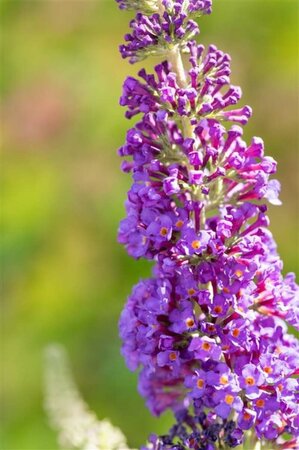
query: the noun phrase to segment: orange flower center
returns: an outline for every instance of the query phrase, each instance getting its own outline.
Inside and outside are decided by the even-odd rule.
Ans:
[[[248,421],[249,419],[250,421],[251,415],[247,412],[245,412],[243,415],[244,420]]]
[[[237,270],[236,269],[235,274],[237,277],[241,277],[243,275],[243,271],[239,270]]]
[[[166,227],[162,227],[160,230],[160,235],[164,237],[167,236],[168,232],[168,229]]]
[[[247,385],[251,386],[255,385],[255,381],[253,377],[250,376],[246,378],[245,381]]]
[[[225,385],[228,383],[228,377],[226,375],[222,375],[220,378],[220,384]]]
[[[202,345],[202,349],[206,351],[209,351],[211,349],[211,345],[207,342],[204,342]]]
[[[182,220],[178,220],[175,225],[176,225],[177,228],[181,228],[183,226],[184,222]]]
[[[196,385],[197,383],[197,387],[200,389],[202,389],[204,385],[204,380],[202,379],[198,379]]]
[[[194,240],[191,245],[193,249],[198,250],[200,247],[200,241],[198,240]]]
[[[169,360],[171,361],[175,361],[177,358],[177,356],[175,352],[171,352],[169,355]]]
[[[237,337],[236,338],[240,335],[240,330],[237,328],[235,328],[232,332],[233,337]]]
[[[265,403],[266,402],[262,399],[258,399],[256,402],[257,407],[262,408],[264,407]]]
[[[265,373],[270,374],[274,371],[273,370],[271,367],[267,366],[263,369]]]
[[[220,305],[218,305],[214,307],[214,311],[217,315],[218,314],[222,313],[223,309]]]
[[[189,296],[193,296],[194,295],[196,291],[192,288],[189,288],[191,289],[187,289],[189,290],[187,291],[189,295]]]
[[[185,322],[188,327],[193,327],[195,323],[193,319],[191,318],[187,318]]]
[[[233,403],[234,399],[234,397],[232,395],[228,394],[225,396],[225,403],[228,403],[226,404],[231,405]]]

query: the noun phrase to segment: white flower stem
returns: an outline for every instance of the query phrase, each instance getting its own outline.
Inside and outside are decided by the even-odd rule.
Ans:
[[[187,87],[187,80],[185,71],[181,55],[181,53],[178,46],[175,46],[169,53],[169,58],[172,65],[173,70],[176,72],[178,78],[178,82],[181,87]]]
[[[175,46],[168,54],[169,60],[172,66],[172,70],[176,73],[178,83],[182,88],[186,88],[188,85],[188,83],[184,66],[179,46]],[[193,128],[190,120],[187,116],[183,116],[181,120],[183,128],[184,136],[186,138],[193,138]]]
[[[176,73],[178,83],[182,88],[186,88],[188,85],[186,74],[180,50],[178,45],[175,45],[167,54],[167,58],[170,62],[172,66],[172,70]],[[193,138],[193,128],[191,124],[190,120],[187,116],[183,116],[181,120],[183,129],[184,137],[187,138]],[[162,16],[165,9],[162,0],[157,0],[158,13]]]
[[[164,12],[164,7],[162,1],[163,0],[157,0],[157,5],[159,14],[162,16]]]
[[[183,88],[188,88],[188,82],[179,46],[175,46],[168,54],[169,60],[172,66],[172,70],[176,73],[177,77],[178,84]],[[190,118],[187,116],[182,116],[181,120],[183,131],[183,136],[186,138],[194,138],[194,131],[191,122]],[[200,213],[200,223],[198,228],[203,229],[205,228],[206,216],[205,211],[205,207],[203,206]],[[202,195],[199,189],[197,190],[196,199],[198,201],[202,201]],[[197,222],[197,210],[194,208],[195,226]],[[199,229],[196,230],[198,233]]]

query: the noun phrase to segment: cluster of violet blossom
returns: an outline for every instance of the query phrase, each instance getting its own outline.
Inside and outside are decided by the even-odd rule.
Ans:
[[[141,116],[140,121],[128,131],[126,141],[118,153],[126,158],[122,165],[123,171],[132,173],[133,181],[126,203],[127,216],[120,224],[119,239],[132,257],[155,261],[152,278],[140,281],[134,288],[120,318],[120,334],[123,341],[122,352],[130,370],[140,368],[139,389],[152,413],[157,416],[169,408],[175,413],[176,423],[166,436],[151,436],[148,448],[156,450],[183,449],[209,450],[235,447],[249,440],[252,450],[257,442],[270,442],[268,449],[299,449],[299,341],[288,333],[287,324],[299,329],[299,290],[292,273],[282,277],[282,265],[271,233],[268,228],[267,202],[278,206],[279,182],[269,178],[276,170],[276,162],[270,157],[264,156],[264,145],[260,138],[254,137],[249,145],[242,139],[243,127],[251,116],[250,106],[236,107],[241,97],[241,89],[230,84],[230,57],[212,45],[207,49],[192,40],[199,30],[194,18],[211,12],[211,0],[117,0],[121,9],[137,9],[137,16],[130,24],[132,33],[125,36],[126,44],[120,46],[121,55],[134,63],[149,55],[160,55],[164,61],[155,67],[154,75],[141,70],[138,79],[127,77],[120,102],[127,110],[126,117]]]

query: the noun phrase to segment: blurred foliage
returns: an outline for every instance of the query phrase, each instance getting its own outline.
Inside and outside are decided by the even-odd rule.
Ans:
[[[64,343],[70,353],[75,377],[87,402],[100,418],[107,417],[124,431],[132,447],[140,445],[151,431],[164,432],[172,420],[169,414],[158,420],[151,417],[136,389],[137,376],[127,370],[120,355],[117,324],[121,308],[133,284],[150,273],[150,264],[132,261],[116,241],[117,224],[124,215],[123,203],[131,179],[120,172],[116,149],[123,142],[126,130],[130,125],[123,117],[124,111],[117,105],[122,83],[126,75],[136,73],[139,67],[131,67],[118,55],[118,45],[127,29],[130,14],[120,12],[113,0],[86,1],[82,0],[4,0],[1,5],[2,64],[1,73],[1,111],[3,122],[1,186],[2,190],[1,224],[2,228],[1,249],[3,283],[1,303],[3,348],[1,361],[4,367],[1,380],[2,448],[6,450],[57,449],[55,434],[49,429],[42,406],[42,349],[52,341]],[[271,209],[272,227],[287,271],[298,269],[298,159],[298,64],[297,55],[299,6],[296,0],[214,0],[214,15],[201,19],[201,41],[206,44],[213,43],[231,53],[233,58],[233,83],[242,85],[245,102],[253,106],[255,114],[246,131],[246,136],[263,135],[268,153],[278,159],[283,206]]]

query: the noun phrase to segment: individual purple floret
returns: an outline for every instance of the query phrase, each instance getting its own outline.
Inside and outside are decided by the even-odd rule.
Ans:
[[[269,226],[266,204],[279,205],[280,183],[271,177],[276,171],[276,161],[264,154],[263,140],[255,136],[248,144],[243,140],[243,127],[251,116],[251,107],[236,107],[241,97],[241,89],[230,84],[230,57],[212,45],[206,50],[190,38],[199,30],[192,18],[211,12],[211,2],[207,0],[119,0],[120,8],[137,9],[137,16],[131,23],[132,33],[126,36],[127,44],[121,47],[121,54],[134,62],[150,54],[161,55],[164,61],[155,67],[155,74],[149,74],[142,68],[138,79],[127,77],[120,102],[126,109],[127,119],[139,115],[139,121],[128,131],[125,143],[119,150],[123,171],[132,175],[133,181],[126,202],[126,216],[120,223],[118,238],[132,257],[150,259],[154,264],[151,278],[141,281],[134,287],[120,318],[120,332],[123,355],[130,370],[140,369],[138,388],[152,414],[159,415],[169,408],[174,412],[176,423],[165,436],[150,436],[147,450],[214,450],[232,448],[244,443],[254,450],[259,442],[269,442],[270,448],[277,450],[299,449],[299,341],[288,332],[288,324],[299,331],[299,290],[293,274],[282,275],[282,265]]]

